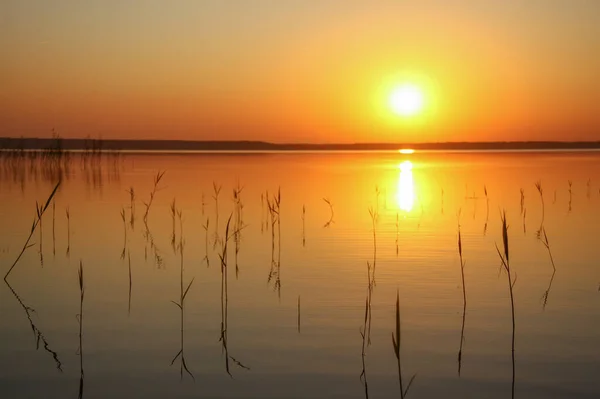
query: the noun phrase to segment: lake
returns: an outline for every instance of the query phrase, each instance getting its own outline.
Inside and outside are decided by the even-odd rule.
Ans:
[[[36,201],[43,206],[60,178],[61,183],[30,239],[29,246],[0,287],[0,391],[3,398],[212,398],[400,398],[399,365],[403,388],[409,398],[508,398],[514,396],[524,398],[596,398],[600,396],[600,152],[540,152],[175,153],[71,154],[44,158],[5,153],[0,156],[0,272],[4,276],[20,253],[36,218]],[[507,271],[500,256],[504,256],[502,215],[506,215],[512,295]],[[397,298],[400,335],[397,360]],[[458,245],[459,225],[463,268]]]

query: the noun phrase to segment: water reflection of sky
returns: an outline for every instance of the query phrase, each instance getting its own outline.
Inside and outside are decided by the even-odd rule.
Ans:
[[[398,208],[403,211],[409,212],[413,209],[415,198],[415,188],[413,178],[412,165],[411,161],[407,160],[398,165],[399,173],[397,185],[396,200]]]

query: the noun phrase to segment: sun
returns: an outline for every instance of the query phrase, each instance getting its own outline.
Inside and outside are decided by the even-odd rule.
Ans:
[[[391,93],[389,97],[389,104],[393,113],[403,116],[412,116],[418,114],[423,109],[424,101],[423,93],[418,86],[411,84],[405,84],[395,88]]]

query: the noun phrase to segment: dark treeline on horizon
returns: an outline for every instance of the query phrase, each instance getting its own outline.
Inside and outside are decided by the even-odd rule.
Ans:
[[[464,142],[400,143],[324,143],[320,144],[312,143],[273,143],[261,141],[196,141],[174,140],[138,140],[110,139],[106,140],[96,139],[32,138],[0,138],[0,150],[41,150],[45,149],[111,151],[280,151],[364,151],[408,149],[423,150],[521,150],[600,149],[600,141],[579,141],[575,142],[559,141],[528,141]]]

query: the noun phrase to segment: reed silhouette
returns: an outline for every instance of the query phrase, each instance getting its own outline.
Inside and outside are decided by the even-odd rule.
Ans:
[[[151,190],[148,202],[143,202],[145,206],[145,212],[143,218],[144,224],[147,225],[149,213],[154,200],[156,194],[159,189],[159,185],[161,181],[165,174],[165,171],[159,171],[154,178],[152,192]]]
[[[220,191],[221,193],[222,186],[213,181],[213,194],[212,198],[214,199],[215,203],[215,228],[213,240],[213,249],[216,249],[219,242],[220,242],[219,231],[218,232],[219,226],[219,200],[218,202]]]
[[[136,197],[135,192],[133,186],[127,191],[129,193],[130,199],[130,207],[129,205],[130,213],[130,218],[129,223],[132,230],[132,232],[135,228],[135,215],[136,211],[135,202]]]
[[[274,281],[274,290],[277,291],[279,300],[281,299],[281,219],[280,221],[281,213],[281,199],[280,188],[276,196],[275,194],[271,200],[268,196],[266,199],[269,212],[271,228],[271,264],[267,282],[269,285],[271,281]],[[277,226],[277,231],[278,235],[277,240],[277,258],[275,258],[275,245],[276,241],[275,230],[275,226]]]
[[[226,224],[224,239],[222,243],[221,251],[219,255],[221,266],[221,331],[219,340],[222,345],[222,351],[225,356],[225,368],[228,375],[233,378],[230,369],[230,360],[239,367],[246,370],[251,370],[235,358],[229,353],[228,338],[228,244],[234,233],[230,235],[230,227],[233,214],[230,214]]]
[[[206,262],[206,266],[208,267],[210,266],[209,253],[209,236],[208,238],[209,232],[209,217],[207,217],[205,222],[202,226],[205,232],[205,256],[203,260],[204,261]]]
[[[369,284],[366,301],[365,302],[365,309],[363,325],[359,331],[362,339],[361,353],[362,369],[361,373],[359,378],[362,383],[364,387],[365,397],[368,399],[369,395],[367,374],[366,361],[367,347],[369,346],[368,329],[370,310],[371,306],[370,301],[370,292],[371,288],[370,283],[370,272],[369,275]],[[367,261],[367,267],[370,271],[370,266]]]
[[[325,223],[323,227],[325,228],[329,227],[332,223],[335,223],[334,218],[334,210],[333,205],[330,200],[330,199],[327,198],[323,198],[323,201],[329,206],[330,214],[329,220]]]
[[[553,267],[553,272],[549,281],[548,287],[544,293],[542,297],[543,305],[543,309],[545,310],[548,300],[549,295],[551,290],[553,281],[556,273],[556,269],[554,261],[550,247],[550,245],[547,234],[544,227],[541,235],[540,240],[547,250],[548,252],[552,267]]]
[[[78,352],[80,363],[80,373],[79,390],[78,397],[79,399],[83,398],[84,388],[84,378],[83,355],[83,307],[85,290],[84,283],[83,265],[81,260],[80,262],[78,273],[78,279],[80,294],[80,310],[77,316],[78,321],[79,325],[79,343]]]
[[[184,290],[184,251],[185,243],[183,237],[181,233],[177,249],[180,255],[180,293],[178,302],[174,301],[170,301],[180,309],[180,349],[171,362],[172,366],[178,358],[180,361],[180,380],[183,380],[184,370],[195,382],[195,378],[188,367],[185,359],[184,342],[184,335],[185,327],[184,329],[185,300],[190,289],[194,281],[193,277]],[[183,232],[183,217],[181,211],[177,211],[180,223],[181,232]]]
[[[512,383],[511,398],[514,398],[515,388],[515,311],[513,289],[516,282],[516,273],[513,280],[509,256],[509,248],[508,227],[506,219],[506,211],[501,212],[502,230],[503,252],[500,249],[496,243],[497,252],[500,258],[502,267],[503,267],[507,274],[508,283],[511,306],[512,324]],[[541,184],[538,189],[541,195]],[[537,183],[535,187],[539,187]]]
[[[520,214],[523,215],[525,210],[525,192],[523,188],[520,188]]]
[[[463,308],[462,319],[461,334],[458,355],[458,375],[461,376],[462,360],[462,352],[464,341],[464,335],[466,316],[467,297],[466,296],[466,288],[464,271],[465,267],[465,263],[463,259],[461,229],[459,220],[458,227],[458,249],[460,265],[463,297]]]
[[[61,181],[59,181],[55,186],[45,203],[41,205],[36,202],[36,214],[32,223],[29,235],[17,257],[13,263],[4,276],[4,280],[6,281],[8,277],[19,261],[26,250],[31,247],[30,243],[34,233],[38,227],[41,233],[42,222],[42,218],[48,207],[50,203],[53,199],[59,187],[60,187]]]
[[[569,194],[568,211],[571,212],[572,210],[572,184],[573,184],[571,180],[568,180],[568,190]]]
[[[239,276],[239,268],[238,257],[241,245],[242,235],[242,231],[245,226],[243,219],[243,213],[244,205],[241,197],[243,189],[238,180],[237,186],[233,190],[234,216],[234,233],[233,237],[235,246],[235,268],[236,280]]]
[[[489,198],[488,194],[487,187],[488,186],[484,185],[484,193],[486,201],[486,218],[483,231],[483,235],[486,236],[489,218]]]
[[[56,253],[56,233],[55,229],[56,215],[56,203],[54,198],[52,201],[52,233],[53,253],[53,257],[55,257]]]
[[[306,245],[305,224],[305,219],[306,213],[305,206],[303,203],[302,209],[302,213],[301,217],[302,223],[302,243],[303,249]]]
[[[545,207],[543,193],[543,188],[541,182],[542,181],[535,182],[535,186],[540,196],[540,198],[542,206],[542,215],[540,223],[540,226],[537,232],[536,231],[536,236],[539,238],[544,225],[545,215]]]
[[[23,310],[30,325],[36,344],[36,350],[39,350],[41,346],[47,354],[48,353],[52,358],[57,369],[62,373],[62,365],[58,353],[51,348],[49,343],[45,336],[33,320],[32,314],[37,313],[34,308],[27,306],[5,277],[4,281],[6,285]]]
[[[120,214],[123,223],[124,235],[123,246],[120,258],[121,258],[122,261],[125,257],[126,250],[127,244],[127,224],[126,220],[125,209],[121,207]]]
[[[378,212],[371,207],[369,210],[369,214],[371,219],[373,240],[373,259],[371,279],[373,286],[376,285],[375,274],[376,269],[377,251],[377,235],[376,226],[378,217],[377,213]]]
[[[129,282],[128,301],[128,314],[129,316],[131,312],[131,308],[132,288],[132,277],[131,260],[131,256],[129,250],[128,253],[128,268]]]
[[[67,240],[66,257],[69,258],[70,258],[70,235],[71,237],[70,230],[70,208],[71,207],[67,206],[65,211],[67,222]]]
[[[394,352],[397,360],[398,374],[399,385],[400,393],[400,397],[403,399],[407,396],[410,389],[416,377],[416,374],[413,375],[404,389],[402,370],[401,359],[401,325],[399,299],[399,291],[397,291],[397,296],[395,312],[395,333],[397,334],[392,333],[392,340]]]
[[[177,213],[176,206],[176,198],[174,198],[170,206],[170,209],[172,221],[171,245],[174,254],[178,253],[177,252],[176,241],[176,211]]]

